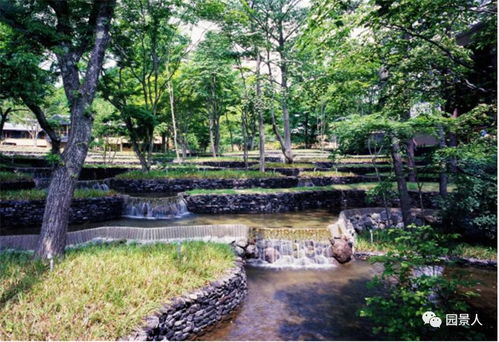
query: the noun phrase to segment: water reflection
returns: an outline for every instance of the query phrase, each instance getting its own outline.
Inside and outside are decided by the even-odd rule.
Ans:
[[[314,270],[284,269],[276,270],[254,267],[247,267],[249,292],[247,299],[230,321],[223,323],[200,338],[200,340],[231,340],[235,341],[256,340],[380,340],[380,336],[372,334],[372,327],[367,320],[358,317],[357,312],[364,304],[364,298],[378,294],[379,290],[367,288],[367,282],[376,274],[381,272],[381,265],[374,265],[361,261],[355,261],[327,270]],[[470,315],[478,312],[484,327],[479,329],[486,334],[487,339],[492,339],[496,336],[497,302],[497,271],[473,268],[459,269],[448,268],[446,274],[465,271],[466,277],[482,283],[473,288],[482,295],[470,301],[471,306]]]
[[[121,218],[121,219],[75,225],[69,226],[69,231],[74,231],[91,228],[106,226],[125,226],[150,228],[151,227],[159,227],[183,225],[205,225],[228,224],[244,224],[253,227],[258,227],[279,228],[283,227],[294,228],[324,228],[337,220],[337,214],[326,210],[318,209],[320,210],[310,210],[298,212],[273,213],[263,214],[191,214],[180,217],[174,217],[167,219],[147,220],[141,219]],[[0,235],[21,234],[35,234],[39,233],[39,227],[21,228],[10,228],[4,225],[0,230]]]
[[[336,340],[369,339],[371,335],[371,328],[368,322],[356,316],[356,312],[362,305],[366,296],[374,294],[374,290],[366,290],[366,283],[380,270],[379,266],[373,266],[366,262],[357,261],[329,270],[272,270],[254,267],[247,267],[249,293],[247,299],[233,320],[224,324],[203,336],[201,340]]]

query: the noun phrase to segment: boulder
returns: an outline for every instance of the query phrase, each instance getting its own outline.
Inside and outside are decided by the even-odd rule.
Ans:
[[[352,249],[352,245],[345,239],[333,239],[331,240],[332,246],[332,254],[335,259],[340,263],[342,264],[347,262],[351,260],[352,254],[353,253]]]
[[[265,261],[270,262],[268,263],[273,263],[279,259],[280,258],[280,254],[275,248],[271,247],[267,247],[265,250],[264,255]]]
[[[257,256],[257,249],[255,244],[249,244],[245,249],[245,254],[246,258],[256,258]]]

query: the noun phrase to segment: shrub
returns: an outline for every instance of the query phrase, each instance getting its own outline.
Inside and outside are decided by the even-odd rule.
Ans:
[[[47,190],[37,189],[31,189],[27,190],[20,190],[4,191],[0,191],[0,200],[6,201],[9,200],[42,200],[46,198],[47,194]],[[115,195],[117,193],[113,191],[107,191],[95,189],[76,189],[73,198],[77,199],[90,198],[102,197]]]
[[[279,178],[284,176],[278,173],[270,172],[261,172],[253,170],[199,170],[195,168],[187,168],[178,168],[162,170],[152,170],[148,172],[134,171],[127,172],[116,176],[117,179],[166,179],[170,178],[187,179],[238,179],[261,178]]]
[[[366,298],[366,305],[360,312],[360,316],[369,318],[374,324],[373,333],[397,340],[445,340],[478,339],[484,336],[479,332],[470,330],[470,326],[454,327],[448,327],[443,325],[439,328],[433,328],[422,321],[422,314],[430,310],[445,321],[445,313],[467,312],[468,308],[466,299],[477,294],[469,291],[460,291],[460,287],[472,285],[456,275],[445,276],[438,265],[441,261],[441,257],[449,254],[449,249],[444,247],[450,239],[456,239],[456,234],[438,234],[431,226],[410,226],[406,229],[388,229],[393,245],[391,250],[383,256],[373,257],[371,262],[381,262],[384,267],[381,276],[376,276],[369,285],[383,288],[387,295]]]
[[[12,172],[4,171],[0,171],[0,182],[6,182],[25,181],[32,180],[32,176],[27,174]]]
[[[453,157],[457,158],[458,172],[454,177],[455,185],[454,191],[441,202],[442,212],[442,226],[450,232],[458,232],[465,237],[495,245],[497,237],[497,149],[495,142],[483,139],[468,145],[463,146],[451,151]]]

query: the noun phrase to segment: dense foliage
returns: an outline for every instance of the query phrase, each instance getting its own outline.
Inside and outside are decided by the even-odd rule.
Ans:
[[[370,318],[375,324],[374,333],[391,339],[410,340],[432,340],[481,339],[485,337],[481,331],[480,327],[462,326],[458,327],[446,326],[445,321],[446,314],[451,313],[469,312],[470,308],[465,299],[479,295],[471,291],[464,291],[463,287],[473,285],[456,275],[450,277],[444,273],[442,257],[449,255],[449,251],[447,247],[448,240],[457,237],[453,234],[441,234],[428,226],[411,226],[406,229],[392,229],[388,231],[393,242],[391,250],[384,255],[372,258],[372,262],[381,262],[383,266],[383,273],[371,282],[371,286],[382,286],[387,295],[371,297],[366,299],[366,307],[360,312],[361,316]],[[431,311],[445,323],[438,328],[432,327],[428,324],[424,324],[422,317],[426,311]]]

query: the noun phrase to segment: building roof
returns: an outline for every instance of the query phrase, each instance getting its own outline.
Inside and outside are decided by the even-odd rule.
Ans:
[[[26,131],[28,132],[33,130],[34,126],[27,125],[23,124],[11,123],[6,122],[4,125],[3,130],[6,131]]]

